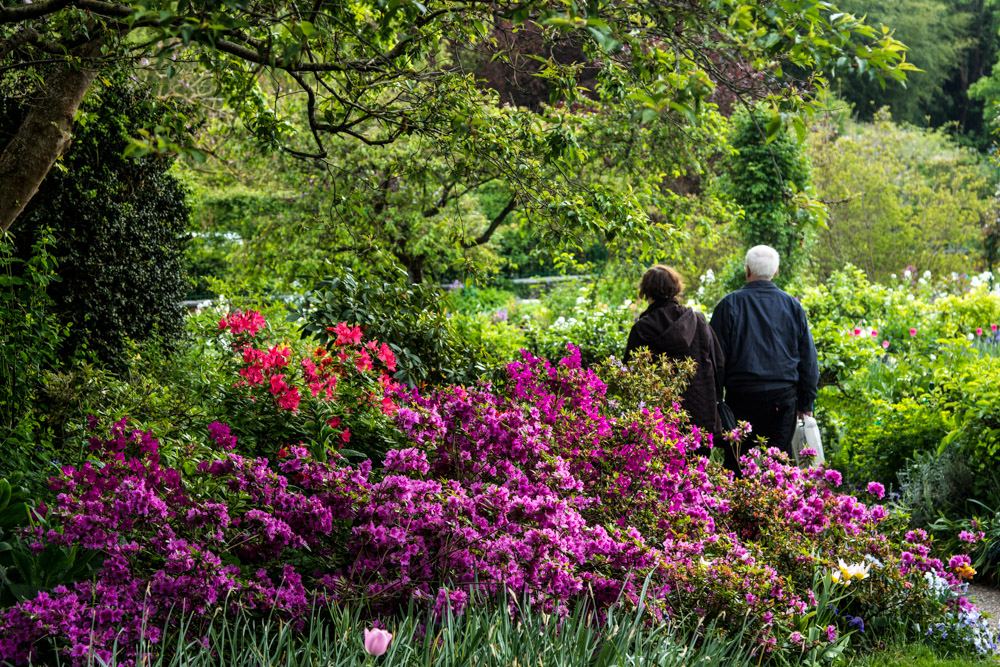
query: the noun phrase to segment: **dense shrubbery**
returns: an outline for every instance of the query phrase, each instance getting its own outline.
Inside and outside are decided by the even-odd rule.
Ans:
[[[905,272],[888,285],[871,284],[860,271],[850,269],[834,274],[827,284],[804,290],[803,301],[810,315],[826,386],[821,392],[819,403],[831,460],[857,484],[870,476],[899,489],[900,499],[917,525],[935,526],[943,542],[953,544],[962,527],[977,533],[965,518],[980,514],[979,524],[989,523],[992,511],[983,512],[982,502],[989,508],[1000,506],[995,463],[1000,447],[998,416],[1000,412],[1000,333],[1000,296],[989,290],[990,276],[953,276],[935,281],[930,273]],[[994,537],[976,545],[977,563],[992,577],[998,540]]]
[[[96,576],[28,599],[7,611],[0,622],[0,657],[17,661],[46,659],[55,650],[74,663],[132,655],[141,639],[165,642],[177,629],[174,620],[183,612],[196,627],[219,613],[273,614],[300,623],[313,603],[364,599],[371,612],[392,624],[395,611],[416,602],[442,613],[510,591],[545,610],[562,614],[587,597],[601,608],[642,603],[650,618],[682,620],[690,612],[717,619],[721,631],[745,632],[748,645],[761,655],[830,657],[844,649],[849,635],[862,641],[891,626],[922,634],[936,623],[957,623],[970,612],[960,584],[971,573],[961,555],[946,564],[930,556],[930,541],[923,532],[906,533],[885,507],[839,493],[840,474],[828,469],[799,470],[772,452],[751,452],[739,481],[697,454],[707,444],[676,413],[634,403],[624,388],[609,396],[606,383],[581,365],[577,349],[555,365],[526,353],[496,383],[409,390],[388,377],[396,361],[388,345],[363,340],[359,328],[336,323],[330,345],[303,356],[281,342],[269,341],[260,314],[239,311],[222,319],[233,361],[233,412],[170,447],[121,420],[105,438],[93,419],[89,461],[65,468],[53,481],[59,494],[44,511],[45,522],[25,535],[29,549],[78,548],[101,555]],[[366,442],[376,461],[350,462],[356,424],[367,423],[385,439]],[[265,431],[289,439],[275,452],[258,437],[248,452],[242,440],[262,414],[269,420]],[[974,622],[959,641],[981,640]],[[884,491],[874,483],[867,489],[877,500]]]

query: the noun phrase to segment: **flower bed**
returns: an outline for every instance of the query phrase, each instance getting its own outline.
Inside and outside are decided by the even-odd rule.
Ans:
[[[555,364],[524,353],[495,385],[418,390],[399,386],[389,375],[395,362],[387,345],[363,340],[359,329],[338,324],[331,346],[300,359],[289,347],[262,342],[264,323],[251,313],[223,320],[233,350],[235,391],[244,397],[237,423],[293,423],[301,438],[314,426],[325,440],[288,441],[269,456],[242,451],[241,432],[219,422],[208,425],[209,436],[179,451],[162,451],[154,436],[117,422],[107,438],[92,437],[93,462],[65,469],[52,483],[58,494],[47,511],[46,526],[31,534],[36,550],[52,544],[98,551],[104,558],[93,580],[55,588],[6,610],[0,621],[0,658],[18,663],[44,660],[52,649],[79,665],[92,658],[130,660],[139,641],[160,642],[179,613],[196,620],[217,614],[274,613],[300,623],[314,602],[361,601],[388,624],[396,611],[415,601],[437,611],[459,613],[473,600],[509,594],[560,614],[587,597],[601,610],[615,603],[645,608],[652,621],[695,614],[744,631],[761,654],[837,653],[848,638],[892,624],[925,629],[973,611],[961,592],[969,561],[958,556],[949,565],[930,557],[926,533],[905,533],[885,508],[836,491],[841,478],[835,470],[798,469],[773,450],[748,454],[745,478],[736,480],[702,455],[712,444],[673,408],[639,407],[615,398],[594,371],[582,367],[577,349]],[[390,434],[367,440],[369,458],[353,463],[343,449],[354,424],[382,421]]]

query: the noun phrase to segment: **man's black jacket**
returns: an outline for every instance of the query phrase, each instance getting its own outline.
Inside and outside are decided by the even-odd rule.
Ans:
[[[816,351],[803,308],[798,301],[767,280],[755,280],[726,296],[715,308],[711,322],[726,359],[724,384],[727,390],[767,390],[794,385],[797,389],[797,411],[811,413],[817,392],[818,370]]]

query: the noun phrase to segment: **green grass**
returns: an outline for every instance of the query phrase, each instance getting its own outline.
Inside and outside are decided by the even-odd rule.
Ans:
[[[890,647],[885,650],[862,657],[857,658],[849,663],[850,667],[989,667],[997,667],[1000,663],[999,659],[983,660],[942,657],[926,646],[917,644]]]

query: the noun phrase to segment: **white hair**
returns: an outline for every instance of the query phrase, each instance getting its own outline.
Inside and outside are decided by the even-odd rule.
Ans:
[[[750,248],[747,252],[744,265],[752,277],[762,279],[771,280],[778,271],[779,265],[779,254],[774,248],[764,245],[760,245]]]

